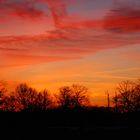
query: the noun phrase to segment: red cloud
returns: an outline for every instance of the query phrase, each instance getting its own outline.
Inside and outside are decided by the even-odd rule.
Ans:
[[[60,23],[60,19],[66,16],[67,15],[66,8],[66,7],[62,0],[59,0],[59,3],[58,0],[52,0],[54,1],[50,0],[46,0],[49,6],[51,12],[54,19],[55,24],[56,26]]]
[[[4,0],[6,1],[0,1],[0,7],[2,15],[8,14],[14,16],[32,20],[35,19],[39,19],[40,21],[40,17],[47,17],[49,13],[50,12],[46,13],[47,12],[43,11],[35,6],[36,5],[39,3],[43,5],[46,4],[46,6],[48,5],[51,15],[52,16],[54,21],[54,25],[58,28],[95,28],[101,26],[101,21],[97,21],[92,19],[90,20],[86,20],[84,19],[80,20],[79,17],[73,18],[70,17],[68,12],[67,10],[70,4],[76,4],[76,2],[87,2],[84,0],[63,0],[27,0],[23,1],[19,0],[18,2],[16,1]]]
[[[42,56],[36,55],[20,54],[7,54],[9,53],[6,54],[1,56],[0,58],[6,59],[6,60],[5,64],[0,64],[0,68],[5,68],[18,67],[30,65],[44,63],[59,61],[75,59],[78,59],[78,57],[61,56]]]
[[[5,0],[1,0],[0,3],[0,11],[2,11],[6,14],[7,14],[20,17],[22,18],[33,19],[37,19],[43,16],[45,16],[49,14],[45,12],[48,10],[43,11],[40,7],[40,10],[38,4],[43,5],[43,6],[46,5],[46,10],[48,5],[48,7],[50,12],[52,17],[53,17],[55,26],[59,26],[59,23],[61,23],[63,18],[68,15],[67,10],[67,6],[72,2],[76,0],[26,0],[22,1],[22,0],[17,1]]]
[[[31,36],[3,37],[0,38],[0,50],[1,54],[0,59],[2,60],[6,60],[5,63],[6,65],[1,64],[1,67],[11,66],[24,65],[28,65],[42,63],[46,63],[54,61],[62,61],[70,59],[76,59],[85,57],[87,55],[95,53],[101,50],[105,50],[113,48],[124,47],[131,44],[135,44],[140,43],[140,37],[119,36],[112,33],[108,34],[109,33],[99,34],[100,35],[95,34],[91,31],[85,32],[85,30],[74,30],[74,32],[70,31],[68,33],[65,29],[64,31],[60,30],[40,35],[35,36]],[[7,65],[6,63],[7,60]]]
[[[117,8],[110,10],[109,14],[105,17],[105,19],[104,28],[111,31],[116,32],[123,32],[127,33],[132,32],[140,32],[140,9],[131,7],[120,7],[118,8]]]
[[[34,19],[40,19],[38,18],[42,17],[46,15],[40,10],[38,10],[32,7],[24,8],[26,7],[18,7],[14,9],[12,13],[13,15],[18,16],[23,18]]]
[[[140,43],[140,37],[138,36],[124,36],[120,34],[116,34],[116,32],[136,32],[140,30],[139,23],[139,18],[140,18],[138,9],[127,8],[123,10],[119,8],[111,10],[105,19],[106,20],[97,20],[91,19],[87,20],[81,19],[82,20],[76,19],[70,20],[70,22],[63,22],[63,19],[67,18],[68,20],[69,16],[66,9],[68,4],[63,1],[65,0],[32,0],[24,4],[18,3],[17,5],[7,4],[13,7],[9,10],[11,10],[13,15],[16,16],[32,18],[43,16],[43,13],[35,8],[30,2],[44,2],[48,4],[54,19],[54,22],[57,28],[52,31],[40,35],[26,36],[10,36],[0,37],[0,50],[2,59],[6,59],[10,61],[10,66],[18,65],[21,62],[23,65],[32,64],[43,63],[55,61],[60,61],[70,59],[75,59],[84,57],[87,55],[92,54],[98,51],[112,48],[123,47],[127,46],[127,45]],[[114,32],[108,32],[102,28],[103,23],[106,30],[112,31]],[[18,59],[19,62],[15,63]]]
[[[7,15],[5,16],[9,15],[10,17],[10,15],[19,17],[27,19],[39,19],[41,17],[46,16],[46,12],[45,14],[44,11],[41,10],[36,7],[35,6],[34,0],[17,1],[5,0],[1,0],[0,3],[0,9],[1,13],[0,13],[1,15],[0,16]]]

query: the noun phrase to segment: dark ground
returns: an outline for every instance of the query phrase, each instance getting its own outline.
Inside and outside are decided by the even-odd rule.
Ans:
[[[64,140],[71,139],[80,139],[82,138],[86,140],[107,139],[115,140],[118,139],[131,139],[135,140],[136,139],[140,140],[140,113],[119,114],[115,113],[93,111],[81,110],[73,110],[69,111],[59,110],[52,110],[54,111],[42,112],[44,113],[40,112],[28,113],[30,112],[12,113],[9,112],[5,113],[0,112],[0,129],[1,127],[0,135],[4,140],[8,138],[9,139],[16,139],[20,140],[23,139],[28,140],[28,139],[32,140],[36,139],[40,140],[55,139],[66,139]]]

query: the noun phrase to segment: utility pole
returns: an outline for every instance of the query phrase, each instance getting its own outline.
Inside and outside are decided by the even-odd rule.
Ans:
[[[118,112],[118,99],[117,92],[115,92],[115,111]]]
[[[110,96],[108,91],[106,91],[107,98],[107,102],[108,112],[110,111]]]

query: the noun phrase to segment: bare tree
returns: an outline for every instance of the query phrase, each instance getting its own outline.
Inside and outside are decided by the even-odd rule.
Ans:
[[[113,98],[113,102],[115,106],[115,112],[119,112],[118,103],[119,105],[119,97],[117,93],[118,92],[115,92],[115,96]]]
[[[38,93],[36,90],[28,86],[26,85],[28,84],[20,84],[16,89],[16,98],[21,107],[21,110],[30,111],[45,111],[49,108],[51,107],[52,103],[52,102],[49,95],[47,90],[45,90],[41,92]]]
[[[26,84],[21,84],[19,85],[18,85],[15,91],[16,100],[17,100],[20,105],[21,110],[29,111],[33,111],[34,110],[35,102],[35,101],[37,97],[37,91],[34,89],[30,87]]]
[[[85,86],[73,84],[71,87],[72,94],[73,98],[73,106],[76,107],[82,107],[88,105],[89,105],[89,99],[87,93],[88,90]]]
[[[122,81],[116,89],[116,94],[113,98],[113,101],[115,105],[120,110],[118,111],[125,112],[135,111],[139,109],[140,109],[140,84],[137,82],[127,81],[123,81],[123,83]]]
[[[56,96],[58,101],[58,103],[61,108],[66,108],[64,109],[69,108],[73,107],[72,106],[72,93],[70,87],[66,86],[62,87],[59,89],[59,94],[60,95]]]
[[[21,84],[19,85],[18,85],[13,93],[9,93],[11,94],[6,96],[2,94],[1,95],[0,100],[1,106],[1,110],[6,111],[30,111],[28,112],[37,111],[45,111],[52,106],[52,102],[49,95],[47,90],[45,90],[41,92],[38,93],[35,89],[30,87],[26,84]],[[3,93],[2,91],[1,93]]]
[[[52,100],[51,100],[47,90],[43,90],[45,91],[39,92],[39,95],[38,93],[37,97],[35,101],[35,110],[40,111],[45,111],[50,108],[51,108],[52,104]]]
[[[0,83],[0,98],[2,98],[7,91],[6,87],[7,83],[6,82],[1,80]]]
[[[46,111],[46,110],[51,108],[52,106],[52,100],[49,95],[47,90],[45,90],[41,92],[37,92],[36,89],[30,87],[26,84],[19,84],[16,88],[14,92],[7,96],[4,96],[1,94],[2,95],[1,100],[1,110],[6,111],[27,111],[31,112],[36,111]],[[57,96],[57,100],[60,107],[63,108],[67,109],[72,108],[78,108],[83,107],[89,104],[89,99],[87,95],[87,89],[85,86],[77,85],[73,85],[71,86],[65,86],[60,88],[59,91],[59,95]]]
[[[60,89],[58,97],[57,95],[58,102],[60,107],[65,108],[76,108],[85,106],[89,104],[89,100],[87,94],[87,88],[85,86],[77,85],[71,85],[73,86],[69,86],[61,87]]]
[[[13,95],[9,95],[11,96],[5,96],[3,97],[3,101],[1,106],[1,110],[4,111],[16,112],[20,111],[20,105],[17,101],[16,97]]]
[[[2,111],[2,107],[4,102],[5,96],[6,91],[7,93],[6,84],[4,81],[0,81],[0,108]]]
[[[140,111],[140,80],[138,80],[135,84],[134,92],[132,96],[132,99],[134,111]]]

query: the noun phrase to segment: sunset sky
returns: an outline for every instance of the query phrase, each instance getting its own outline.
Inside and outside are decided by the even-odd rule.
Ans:
[[[74,83],[84,85],[88,87],[91,99],[97,105],[106,105],[106,98],[105,91],[108,90],[113,94],[113,90],[118,82],[125,80],[135,80],[140,78],[140,0],[0,0],[0,80],[8,81],[10,83],[21,83],[25,82],[39,90],[46,88],[54,93],[55,93],[58,88],[65,85],[70,85]]]

